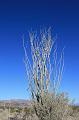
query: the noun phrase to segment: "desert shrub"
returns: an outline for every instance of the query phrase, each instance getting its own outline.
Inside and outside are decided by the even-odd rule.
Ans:
[[[32,108],[25,107],[24,110],[24,112],[28,115],[33,114],[33,112]]]
[[[72,108],[75,113],[75,111],[79,112],[79,106],[75,105],[73,105]]]
[[[66,95],[62,93],[58,94],[54,95],[56,94],[44,94],[44,95],[39,102],[35,101],[34,102],[33,106],[36,114],[38,116],[39,120],[66,120],[70,114],[71,113],[71,109],[69,105],[69,100],[67,96],[68,95]]]
[[[10,108],[10,113],[14,113],[15,112],[15,108],[13,107]]]

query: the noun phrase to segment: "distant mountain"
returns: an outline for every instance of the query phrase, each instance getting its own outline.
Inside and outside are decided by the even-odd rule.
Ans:
[[[28,108],[31,104],[31,101],[30,100],[18,99],[13,99],[9,100],[0,100],[0,106],[4,106],[9,107],[7,106],[16,107],[27,107],[28,105]]]

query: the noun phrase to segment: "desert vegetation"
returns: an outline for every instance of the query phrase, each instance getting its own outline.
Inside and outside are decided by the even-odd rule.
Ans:
[[[11,101],[10,105],[8,100],[6,103],[6,101],[4,102],[5,101],[0,101],[0,120],[39,120],[37,116],[36,117],[36,113],[33,108],[31,101],[28,101],[27,103],[27,101],[23,103],[21,100],[20,104],[18,99],[17,103],[16,101]],[[79,106],[75,105],[70,105],[69,108],[70,110],[71,108],[71,112],[67,113],[68,115],[67,120],[79,120]],[[42,111],[40,111],[40,109],[39,105],[37,105],[38,108],[37,108],[39,112],[37,113],[40,113],[42,115],[44,114],[44,116],[45,114],[44,119],[48,119],[47,118],[49,119],[49,117],[46,110],[44,106],[41,108],[42,110],[42,108],[44,109],[42,113]],[[51,113],[51,117],[55,117],[56,113],[55,115],[55,111],[58,112],[57,108],[58,109],[59,109],[58,106],[59,108],[58,104],[57,107],[55,102],[55,105],[53,103],[54,107],[52,111],[54,113]],[[62,115],[64,110],[63,110],[64,108],[62,106],[61,104],[60,109],[62,109],[62,111],[60,115],[60,111],[59,113],[60,118],[61,116]],[[49,112],[49,108],[51,103],[47,103],[49,104],[47,106],[45,102],[45,106],[49,107],[48,108],[48,110]],[[45,113],[43,113],[44,111],[45,111]],[[16,107],[15,104],[16,103]]]
[[[30,63],[27,53],[27,48],[26,48],[24,43],[25,43],[23,38],[23,46],[25,54],[25,58],[24,61],[28,78],[29,82],[29,88],[31,93],[32,101],[33,101],[32,106],[35,112],[35,114],[39,120],[65,120],[72,119],[70,117],[73,112],[72,112],[73,110],[71,106],[70,105],[69,99],[64,92],[59,93],[59,89],[62,77],[63,70],[64,64],[64,48],[62,51],[60,55],[60,58],[58,59],[57,49],[56,42],[52,35],[51,30],[51,28],[47,29],[49,30],[40,30],[40,33],[36,32],[30,32],[29,35],[30,39],[31,49],[32,60],[33,64]],[[52,62],[51,59],[51,55],[52,57]],[[51,54],[52,52],[52,56]]]
[[[59,93],[59,89],[61,82],[64,64],[64,48],[62,51],[60,55],[60,58],[58,58],[56,41],[55,40],[52,35],[50,27],[48,30],[40,30],[40,32],[39,33],[35,32],[30,32],[29,35],[31,48],[32,62],[32,64],[30,61],[27,54],[28,50],[27,50],[24,38],[23,39],[23,46],[25,55],[24,60],[26,71],[29,83],[29,90],[31,94],[31,97],[30,104],[28,107],[25,103],[21,106],[20,107],[18,103],[14,106],[8,103],[5,105],[0,106],[0,120],[79,120],[79,107],[77,106],[73,106],[69,99],[67,94],[63,92]]]

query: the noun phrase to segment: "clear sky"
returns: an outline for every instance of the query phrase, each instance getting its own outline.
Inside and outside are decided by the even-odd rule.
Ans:
[[[79,103],[79,4],[78,0],[0,0],[0,99],[11,99],[15,98],[22,99],[26,99],[29,97],[29,93],[26,89],[27,83],[28,85],[27,79],[25,79],[25,69],[23,61],[24,54],[22,46],[22,37],[23,33],[26,37],[27,42],[29,40],[28,33],[31,29],[38,30],[42,27],[47,27],[51,26],[53,29],[54,34],[57,34],[57,39],[59,47],[62,48],[65,46],[65,52],[64,50],[65,56],[64,54],[65,63],[63,77],[61,85],[61,90],[68,92],[70,97],[75,99],[77,103],[78,101]]]

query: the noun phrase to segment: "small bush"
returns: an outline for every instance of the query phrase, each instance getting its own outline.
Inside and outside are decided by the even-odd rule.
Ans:
[[[39,102],[35,101],[34,100],[34,104],[33,104],[35,112],[39,119],[40,120],[66,120],[69,115],[70,115],[71,109],[69,105],[69,100],[67,96],[65,94],[61,93],[62,94],[56,94],[58,95],[52,94],[45,94],[41,99]]]

